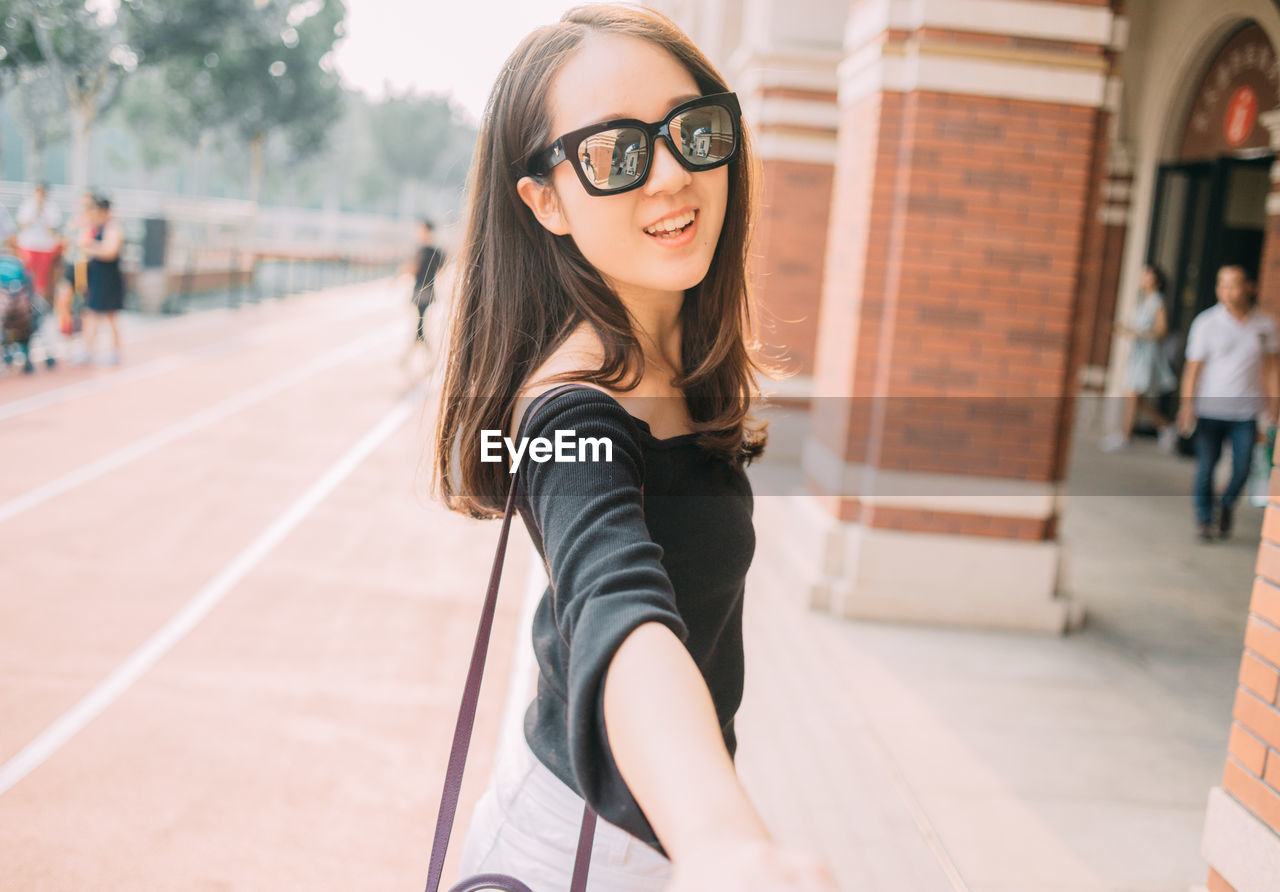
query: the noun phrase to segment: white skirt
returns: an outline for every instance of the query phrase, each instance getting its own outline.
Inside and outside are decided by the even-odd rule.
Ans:
[[[499,754],[490,785],[477,803],[462,848],[458,879],[482,873],[503,873],[521,880],[535,892],[569,892],[584,804],[582,798],[540,763],[521,733],[509,735]],[[615,825],[598,818],[587,885],[589,892],[662,892],[671,878],[671,862],[650,846]]]

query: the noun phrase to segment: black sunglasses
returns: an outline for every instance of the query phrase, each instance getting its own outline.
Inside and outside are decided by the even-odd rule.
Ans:
[[[647,123],[634,119],[614,119],[593,124],[562,135],[548,147],[531,156],[525,168],[529,176],[544,179],[556,165],[571,158],[575,160],[574,169],[588,194],[598,196],[622,193],[642,186],[650,173],[657,138],[664,139],[681,165],[691,171],[705,171],[727,164],[736,154],[740,140],[740,106],[735,93],[727,92],[700,97],[675,106],[661,122]]]

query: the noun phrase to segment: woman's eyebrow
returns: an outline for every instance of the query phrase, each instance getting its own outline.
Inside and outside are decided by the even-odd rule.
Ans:
[[[673,98],[667,103],[668,110],[688,101],[699,98],[703,95],[699,93],[691,93],[689,94],[683,94]],[[617,119],[632,118],[634,117],[620,113],[609,113],[595,118],[594,121],[605,121]]]

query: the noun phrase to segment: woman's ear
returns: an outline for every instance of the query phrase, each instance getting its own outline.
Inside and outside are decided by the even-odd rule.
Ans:
[[[529,207],[540,224],[550,232],[556,235],[565,235],[569,233],[569,227],[555,190],[548,184],[540,184],[530,177],[526,176],[519,179],[516,185],[521,200]]]

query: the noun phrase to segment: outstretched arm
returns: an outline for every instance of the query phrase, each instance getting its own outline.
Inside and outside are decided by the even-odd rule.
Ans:
[[[607,672],[603,698],[604,718],[613,757],[624,780],[674,862],[675,876],[669,892],[722,888],[753,892],[836,892],[835,884],[826,868],[812,856],[775,846],[741,784],[724,742],[711,697],[699,670],[682,642],[664,624],[648,623],[634,629],[614,655]]]

